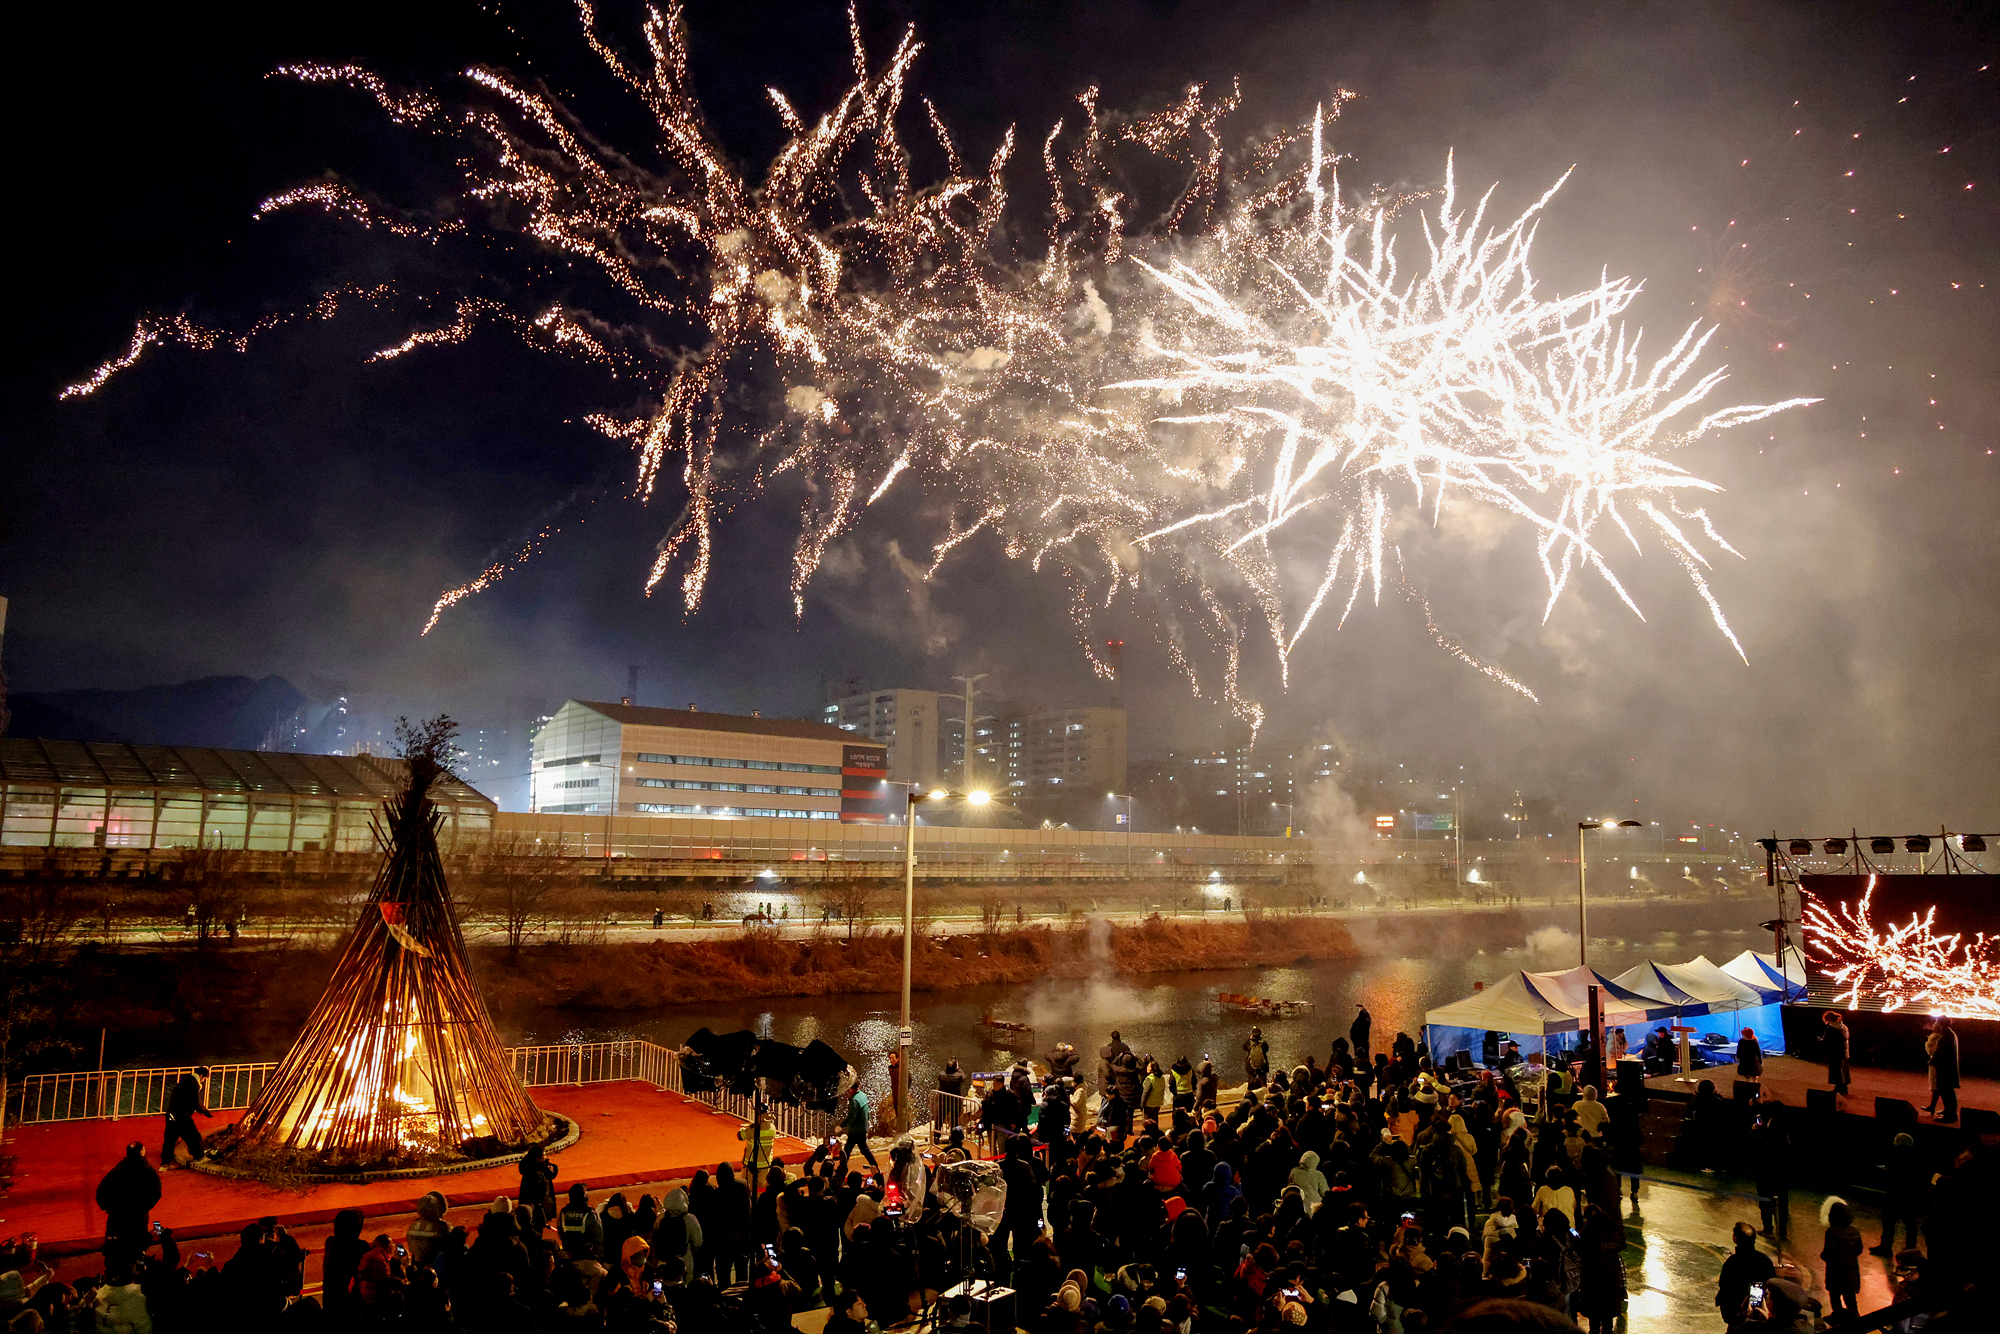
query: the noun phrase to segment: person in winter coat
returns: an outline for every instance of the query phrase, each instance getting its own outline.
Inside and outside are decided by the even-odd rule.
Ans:
[[[1493,1277],[1496,1252],[1503,1245],[1511,1245],[1519,1236],[1520,1222],[1513,1200],[1505,1194],[1496,1200],[1494,1209],[1487,1217],[1482,1234],[1482,1274],[1489,1280]]]
[[[445,1220],[447,1201],[440,1192],[430,1191],[417,1202],[417,1216],[406,1232],[405,1243],[411,1265],[420,1266],[426,1263],[432,1252],[449,1233],[450,1229]],[[581,1190],[580,1186],[571,1189]]]
[[[107,1215],[104,1235],[106,1264],[130,1262],[150,1244],[149,1213],[162,1197],[159,1173],[146,1160],[141,1142],[134,1141],[127,1144],[124,1157],[102,1178],[94,1194],[97,1205]]]
[[[153,1326],[144,1292],[129,1270],[122,1269],[106,1276],[106,1280],[97,1290],[94,1302],[95,1327],[99,1334],[152,1334]]]
[[[1185,1055],[1180,1055],[1168,1070],[1168,1085],[1171,1105],[1177,1113],[1192,1113],[1195,1101],[1196,1076],[1192,1065]]]
[[[519,1204],[532,1209],[537,1227],[545,1224],[555,1211],[555,1195],[553,1183],[558,1171],[556,1164],[548,1162],[541,1145],[531,1145],[518,1165],[521,1184],[518,1200]]]
[[[1753,1028],[1745,1027],[1741,1031],[1735,1054],[1738,1079],[1749,1082],[1760,1082],[1763,1068],[1763,1056],[1760,1043]]]
[[[1899,1133],[1893,1138],[1886,1165],[1887,1189],[1882,1209],[1882,1232],[1878,1245],[1869,1252],[1879,1256],[1891,1256],[1896,1252],[1895,1241],[1899,1220],[1904,1230],[1906,1246],[1914,1250],[1918,1245],[1918,1221],[1922,1214],[1922,1196],[1928,1177],[1910,1134]]]
[[[1837,1320],[1843,1310],[1849,1318],[1858,1317],[1858,1294],[1860,1283],[1859,1259],[1864,1247],[1862,1236],[1854,1225],[1851,1208],[1836,1198],[1830,1205],[1827,1228],[1820,1256],[1824,1265],[1824,1286],[1831,1300],[1831,1316]]]
[[[599,1216],[603,1254],[608,1258],[622,1254],[624,1240],[635,1234],[636,1222],[632,1209],[622,1192],[614,1192],[600,1209]],[[697,1194],[705,1192],[712,1196],[713,1187],[709,1185],[709,1176],[705,1169],[695,1173],[694,1187]]]
[[[1129,1053],[1130,1049],[1124,1042],[1118,1030],[1112,1030],[1109,1041],[1100,1048],[1098,1068],[1099,1090],[1100,1096],[1107,1095],[1110,1089],[1115,1060],[1121,1055]]]
[[[737,1180],[731,1163],[721,1163],[716,1170],[715,1218],[708,1239],[714,1249],[714,1258],[718,1283],[727,1288],[738,1275],[747,1279],[748,1251],[750,1228],[750,1202],[748,1188]]]
[[[1775,1268],[1771,1259],[1757,1249],[1757,1232],[1746,1223],[1738,1222],[1733,1229],[1734,1253],[1724,1261],[1719,1277],[1715,1303],[1730,1331],[1745,1327],[1749,1308],[1748,1295],[1752,1285],[1769,1282],[1775,1275]]]
[[[871,1127],[869,1102],[866,1092],[858,1084],[853,1088],[842,1126],[846,1139],[846,1147],[839,1160],[844,1169],[857,1150],[873,1169],[880,1172],[880,1165],[868,1143],[868,1135]]]
[[[1364,1005],[1357,1005],[1357,1015],[1351,1025],[1349,1037],[1354,1059],[1357,1063],[1366,1066],[1370,1061],[1370,1045],[1372,1026],[1372,1017]]]
[[[1042,1093],[1041,1108],[1036,1127],[1036,1138],[1045,1143],[1054,1144],[1065,1142],[1072,1118],[1070,1078],[1050,1078]]]
[[[663,1281],[670,1283],[690,1283],[695,1276],[698,1256],[705,1243],[700,1221],[691,1213],[687,1191],[676,1187],[665,1196],[660,1218],[653,1231],[650,1246],[653,1261]]]
[[[1927,1112],[1941,1099],[1944,1110],[1935,1117],[1939,1123],[1955,1123],[1958,1118],[1958,1092],[1960,1080],[1958,1039],[1948,1016],[1939,1015],[1925,1041],[1932,1106],[1927,1106]]]
[[[1623,1312],[1627,1294],[1626,1279],[1622,1255],[1625,1244],[1624,1224],[1617,1214],[1615,1192],[1612,1209],[1608,1211],[1594,1203],[1585,1205],[1577,1242],[1582,1268],[1582,1283],[1576,1304],[1577,1314],[1588,1320],[1592,1334],[1610,1334]]]
[[[891,1162],[885,1178],[886,1182],[896,1187],[907,1219],[913,1223],[922,1218],[926,1207],[928,1179],[924,1164],[916,1155],[914,1141],[908,1136],[900,1137],[891,1150]]]
[[[588,1201],[586,1186],[580,1182],[569,1187],[567,1204],[557,1213],[555,1221],[559,1241],[563,1254],[571,1260],[601,1260],[603,1256],[603,1235],[601,1222]],[[412,1258],[416,1258],[416,1249],[411,1247]]]
[[[365,1217],[359,1209],[348,1208],[338,1212],[333,1222],[332,1232],[325,1244],[322,1268],[322,1303],[331,1325],[350,1318],[357,1308],[351,1284],[368,1246],[361,1236]]]
[[[1211,1179],[1202,1189],[1200,1208],[1205,1218],[1219,1220],[1226,1217],[1231,1203],[1243,1196],[1236,1183],[1234,1170],[1228,1162],[1217,1162],[1212,1170]]]
[[[1851,1041],[1850,1032],[1838,1011],[1828,1010],[1823,1013],[1825,1031],[1822,1037],[1822,1051],[1827,1069],[1827,1080],[1838,1097],[1848,1094],[1850,1077],[1849,1064]]]
[[[1253,1026],[1250,1035],[1241,1046],[1245,1057],[1245,1067],[1249,1088],[1254,1089],[1263,1086],[1269,1069],[1269,1047],[1261,1032],[1261,1027]]]
[[[1299,1188],[1305,1212],[1309,1215],[1318,1209],[1322,1197],[1328,1188],[1327,1178],[1319,1171],[1320,1155],[1308,1149],[1299,1155],[1298,1164],[1287,1174],[1287,1185]]]
[[[1072,1044],[1063,1041],[1047,1054],[1046,1059],[1052,1081],[1068,1078],[1075,1078],[1080,1057]]]
[[[967,1080],[965,1072],[954,1056],[948,1060],[938,1076],[939,1105],[933,1124],[933,1139],[942,1138],[938,1130],[948,1130],[959,1126]]]
[[[1197,1116],[1204,1110],[1215,1106],[1219,1096],[1219,1076],[1209,1059],[1204,1058],[1197,1070],[1196,1100],[1195,1104]]]

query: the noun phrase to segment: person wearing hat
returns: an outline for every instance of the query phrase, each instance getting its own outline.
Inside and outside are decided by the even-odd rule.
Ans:
[[[160,1157],[161,1168],[175,1166],[175,1149],[178,1142],[185,1141],[189,1149],[191,1161],[199,1161],[206,1156],[203,1139],[192,1118],[197,1114],[212,1118],[213,1114],[205,1102],[206,1084],[211,1072],[209,1067],[199,1065],[191,1073],[184,1071],[178,1078],[170,1093],[165,1111],[166,1123],[164,1144]]]
[[[148,1246],[150,1211],[161,1199],[161,1183],[157,1171],[145,1160],[142,1143],[133,1140],[126,1147],[125,1156],[101,1180],[95,1192],[96,1203],[106,1214],[104,1240],[107,1263],[113,1263],[114,1251],[120,1260],[128,1262]]]
[[[1760,1044],[1754,1029],[1745,1026],[1741,1032],[1735,1055],[1737,1070],[1737,1079],[1747,1082],[1760,1082],[1764,1062]]]

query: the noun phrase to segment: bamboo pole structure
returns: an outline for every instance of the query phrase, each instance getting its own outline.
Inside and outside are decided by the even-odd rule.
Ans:
[[[229,1156],[286,1150],[330,1164],[356,1165],[453,1153],[467,1142],[488,1137],[513,1146],[539,1138],[545,1120],[516,1077],[469,975],[463,938],[454,914],[436,839],[442,817],[427,795],[432,783],[446,772],[452,726],[443,719],[413,730],[406,746],[410,782],[402,794],[385,802],[375,827],[385,860],[325,991],[290,1049],[240,1123]]]

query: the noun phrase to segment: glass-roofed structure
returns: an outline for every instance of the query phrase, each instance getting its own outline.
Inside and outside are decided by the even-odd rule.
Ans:
[[[369,824],[383,800],[400,790],[405,779],[402,761],[366,755],[336,756],[0,737],[0,845],[11,847],[87,847],[142,850],[210,846],[281,852],[363,852],[375,848]],[[459,836],[484,837],[492,827],[496,804],[464,783],[449,779],[431,789],[444,821],[439,838],[448,848]]]

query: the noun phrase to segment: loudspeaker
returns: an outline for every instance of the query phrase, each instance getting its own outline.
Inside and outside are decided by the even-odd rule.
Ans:
[[[1760,1098],[1762,1090],[1761,1084],[1755,1081],[1738,1079],[1733,1082],[1732,1097],[1736,1102],[1754,1102]]]
[[[1877,1096],[1874,1101],[1875,1107],[1874,1116],[1879,1121],[1895,1127],[1914,1126],[1918,1121],[1918,1110],[1907,1100]]]
[[[1630,1058],[1623,1058],[1616,1063],[1616,1091],[1622,1095],[1643,1096],[1646,1092],[1644,1068],[1640,1061]]]
[[[1806,1110],[1810,1113],[1822,1115],[1830,1115],[1838,1111],[1834,1091],[1829,1089],[1808,1088],[1806,1092]]]
[[[1982,1135],[2000,1135],[2000,1113],[1990,1109],[1961,1107],[1960,1112],[1960,1122],[1963,1130],[1971,1134]]]

